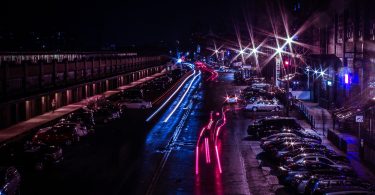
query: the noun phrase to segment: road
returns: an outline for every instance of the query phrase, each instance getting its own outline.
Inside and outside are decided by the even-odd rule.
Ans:
[[[166,128],[157,130],[151,130],[146,140],[146,145],[143,152],[142,163],[135,169],[139,170],[130,176],[133,179],[131,183],[124,184],[121,193],[140,194],[261,194],[268,194],[272,188],[269,183],[268,179],[260,168],[255,153],[251,152],[250,142],[247,139],[246,128],[251,121],[243,115],[237,106],[228,106],[223,104],[227,93],[239,92],[239,88],[233,85],[233,74],[225,73],[220,75],[217,81],[209,81],[203,79],[201,86],[196,93],[195,100],[191,102],[191,108],[185,110],[183,119],[176,115],[179,124],[172,131],[179,131],[178,137],[171,136],[174,140],[172,144],[165,144],[165,136],[170,129]],[[227,123],[222,127],[217,146],[217,154],[214,143],[209,140],[199,143],[201,129],[208,126],[211,114],[213,115],[212,130],[221,125],[216,123],[222,116],[223,111],[229,110],[225,112]],[[197,144],[200,146],[205,145],[209,145],[208,150],[203,147],[199,147],[197,156],[196,152]],[[218,164],[219,160],[221,164],[221,174]],[[161,146],[156,150],[156,145]],[[207,134],[207,139],[211,136]],[[182,128],[180,132],[178,128]]]
[[[256,115],[246,114],[236,105],[224,105],[226,94],[239,93],[240,87],[233,85],[233,73],[221,73],[218,78],[210,79],[210,75],[199,75],[198,72],[190,78],[166,107],[150,122],[144,122],[155,110],[128,110],[122,119],[106,125],[99,126],[94,136],[65,149],[65,159],[59,166],[45,171],[27,174],[23,179],[22,194],[185,194],[252,194],[257,195],[272,194],[279,186],[275,177],[270,175],[268,171],[260,168],[257,156],[260,149],[256,142],[248,139],[246,129]]]
[[[58,166],[39,172],[34,171],[23,174],[21,194],[88,194],[92,195],[111,194],[207,194],[245,194],[260,195],[275,194],[279,195],[296,194],[292,188],[281,186],[273,171],[278,165],[270,161],[259,146],[260,142],[250,138],[247,134],[247,127],[255,119],[273,115],[283,115],[282,111],[278,112],[244,112],[238,104],[229,105],[224,103],[226,95],[239,94],[243,86],[236,86],[234,82],[233,73],[211,74],[202,70],[202,75],[197,70],[194,75],[188,78],[181,88],[162,109],[154,108],[150,110],[127,110],[124,118],[105,125],[98,126],[94,135],[70,147],[64,148],[64,161]],[[293,110],[290,115],[297,118],[303,127],[308,126],[299,112]],[[335,148],[328,140],[324,144],[331,148]]]
[[[244,112],[238,104],[229,105],[225,103],[225,96],[233,94],[238,94],[243,87],[234,85],[233,73],[222,73],[213,76],[205,72],[201,74],[197,70],[194,75],[188,78],[179,90],[162,109],[155,108],[150,110],[127,110],[124,118],[105,125],[97,126],[95,134],[70,147],[64,148],[64,161],[59,165],[40,172],[32,171],[23,174],[21,194],[88,194],[92,195],[113,194],[191,194],[203,195],[210,194],[245,194],[260,195],[275,194],[279,195],[296,194],[293,190],[279,184],[277,177],[273,175],[274,164],[265,157],[258,141],[249,138],[246,131],[248,126],[254,119],[272,115],[279,115],[283,112]],[[293,116],[300,118],[297,112],[292,112]]]

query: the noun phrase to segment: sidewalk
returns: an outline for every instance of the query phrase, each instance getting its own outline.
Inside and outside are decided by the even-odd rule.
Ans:
[[[102,94],[95,95],[85,99],[79,102],[71,104],[61,107],[57,109],[53,112],[49,112],[32,118],[9,127],[2,130],[0,130],[0,143],[4,143],[10,141],[19,137],[25,134],[31,130],[49,122],[60,118],[68,114],[78,110],[87,105],[88,102],[97,98],[103,97],[103,94],[106,98],[118,93],[122,90],[125,90],[136,86],[149,81],[155,78],[166,74],[165,69],[161,72],[153,75],[133,82],[129,84],[120,87],[115,90],[111,90],[107,91]]]
[[[368,167],[364,165],[360,158],[359,149],[359,141],[357,137],[347,133],[342,133],[331,129],[333,126],[331,114],[326,109],[319,107],[317,103],[314,103],[301,101],[298,107],[307,118],[313,118],[313,122],[315,121],[315,128],[322,139],[322,144],[335,151],[339,154],[347,156],[359,178],[370,182],[375,184],[375,175]],[[347,148],[346,152],[341,150],[332,143],[327,137],[327,129],[329,129],[340,138],[346,142]],[[307,123],[305,120],[299,120],[299,122],[303,128],[308,129],[312,129],[314,123]],[[325,134],[323,135],[322,126],[323,128],[322,112],[324,113],[324,117],[326,117],[325,126]]]

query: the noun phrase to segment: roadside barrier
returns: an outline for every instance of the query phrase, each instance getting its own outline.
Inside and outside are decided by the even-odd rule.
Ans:
[[[297,100],[296,99],[296,104],[299,109],[299,111],[303,114],[305,118],[311,126],[313,128],[317,127],[316,126],[315,120],[313,116],[309,114],[307,107],[301,102],[303,101]]]

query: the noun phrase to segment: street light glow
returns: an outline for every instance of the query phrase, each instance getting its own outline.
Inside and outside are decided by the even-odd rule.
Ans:
[[[220,51],[216,50],[215,49],[215,53],[218,53]]]
[[[293,38],[292,37],[288,37],[286,40],[286,43],[289,44],[293,42]]]
[[[238,53],[243,54],[246,52],[244,50],[239,50],[241,51]]]
[[[278,54],[282,53],[283,49],[282,51],[282,48],[278,47],[276,50],[277,55]]]

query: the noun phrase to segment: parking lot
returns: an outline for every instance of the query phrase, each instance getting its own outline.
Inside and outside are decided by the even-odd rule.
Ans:
[[[359,193],[372,193],[374,189],[373,182],[369,176],[358,173],[358,169],[354,167],[347,155],[338,149],[331,143],[327,139],[322,133],[315,130],[305,121],[303,115],[295,108],[289,111],[290,117],[285,117],[287,110],[275,110],[259,112],[257,109],[248,109],[242,104],[242,108],[238,108],[238,113],[233,115],[235,123],[241,123],[247,134],[242,140],[251,149],[252,153],[248,158],[254,160],[247,163],[257,164],[263,177],[262,181],[267,181],[261,186],[267,186],[270,190],[266,193],[285,194],[323,194],[329,192],[339,192],[352,194]],[[254,102],[254,96],[259,96],[258,92],[251,92],[253,95],[246,96],[248,106],[250,102]],[[245,87],[237,87],[242,91],[252,91]],[[248,168],[247,172],[254,171],[254,168]],[[271,95],[267,99],[274,99]],[[255,97],[255,102],[259,99]],[[257,187],[250,184],[253,188]]]

